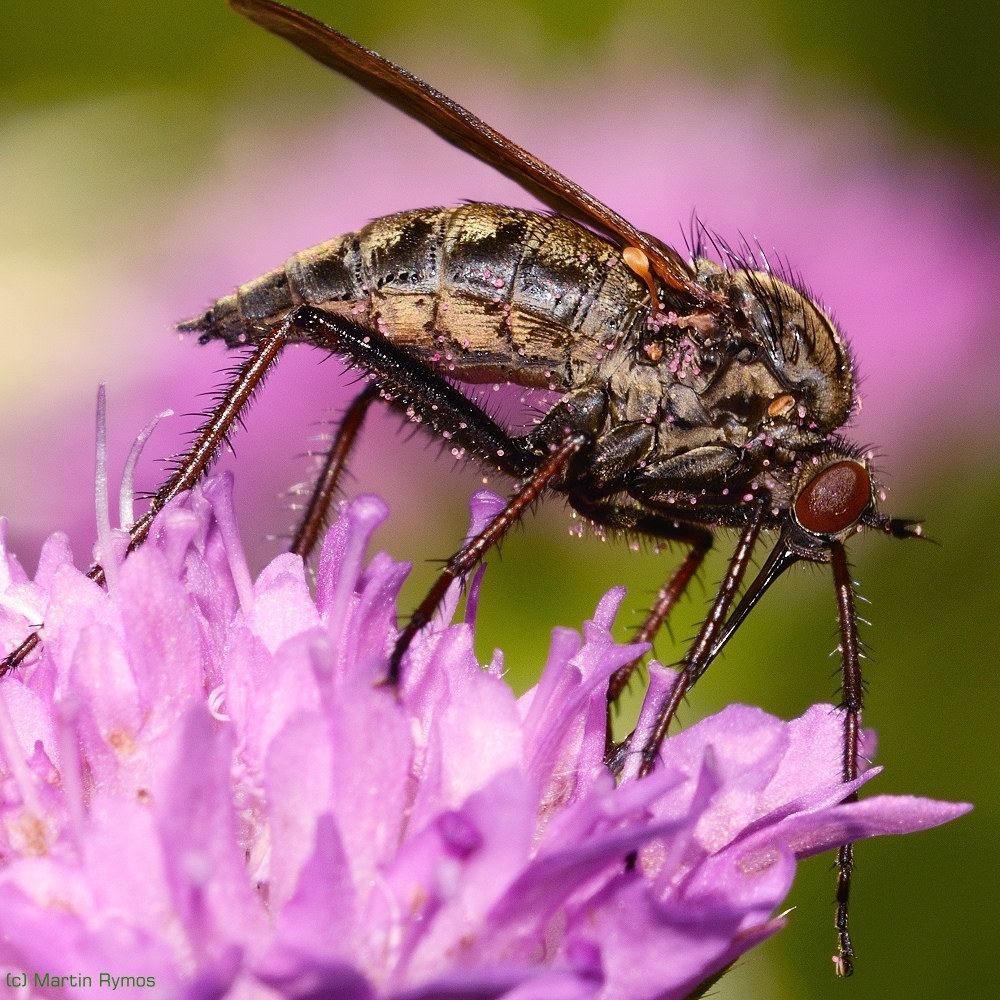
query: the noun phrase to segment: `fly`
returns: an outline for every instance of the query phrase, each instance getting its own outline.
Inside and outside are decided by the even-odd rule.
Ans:
[[[723,580],[643,747],[613,744],[609,714],[639,661],[618,669],[609,682],[608,764],[614,771],[634,748],[641,753],[640,777],[650,773],[679,704],[775,580],[800,560],[831,566],[839,616],[844,730],[842,771],[845,784],[858,777],[862,683],[854,592],[844,544],[855,534],[870,529],[898,538],[918,537],[920,525],[879,512],[880,487],[869,456],[838,433],[858,403],[847,341],[816,301],[792,281],[702,232],[689,259],[630,224],[581,188],[412,75],[309,16],[267,0],[229,0],[236,11],[351,79],[521,185],[556,214],[550,215],[489,204],[411,211],[380,218],[362,229],[292,256],[283,266],[247,284],[179,327],[211,340],[252,348],[189,449],[131,530],[129,551],[143,544],[155,516],[169,500],[197,483],[284,346],[301,341],[341,356],[367,380],[336,433],[290,549],[307,558],[319,537],[342,470],[370,406],[378,401],[420,423],[462,453],[511,477],[518,485],[495,520],[455,553],[399,635],[388,665],[387,683],[397,685],[411,641],[431,620],[452,581],[464,578],[537,499],[556,492],[595,527],[687,545],[687,554],[661,590],[635,641],[651,642],[701,565],[722,526],[740,535]],[[560,399],[529,433],[513,435],[455,387],[455,383],[506,383],[557,391]],[[854,847],[846,843],[837,856],[836,971],[845,977],[853,972],[853,951],[847,924]],[[758,574],[743,588],[749,561],[764,531],[778,535]],[[36,631],[0,664],[0,676],[17,667],[41,641]],[[724,263],[714,263],[704,252],[707,241]],[[89,577],[103,584],[104,570],[94,565]]]

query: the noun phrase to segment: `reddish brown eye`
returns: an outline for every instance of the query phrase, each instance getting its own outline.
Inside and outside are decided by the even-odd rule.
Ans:
[[[795,502],[794,509],[796,518],[800,525],[808,531],[817,534],[835,534],[850,526],[859,518],[871,501],[871,481],[867,471],[862,465],[853,461],[841,461],[826,467],[807,484]]]

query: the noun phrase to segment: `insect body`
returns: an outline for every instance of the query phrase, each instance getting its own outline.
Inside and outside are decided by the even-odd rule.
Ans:
[[[725,577],[644,747],[608,744],[608,764],[616,772],[629,752],[641,752],[640,777],[652,769],[677,706],[775,579],[800,559],[832,566],[840,620],[844,725],[843,778],[857,778],[862,687],[853,589],[844,544],[853,533],[872,528],[899,538],[919,535],[919,526],[879,513],[877,480],[867,456],[837,433],[855,408],[854,376],[847,344],[812,297],[752,259],[715,242],[724,264],[712,262],[697,247],[691,261],[636,228],[558,173],[416,78],[321,23],[269,0],[229,0],[236,10],[430,126],[444,138],[513,178],[557,213],[550,215],[486,204],[403,212],[299,254],[180,327],[251,351],[195,441],[131,532],[131,549],[142,543],[158,510],[202,475],[265,373],[288,343],[305,342],[342,356],[368,379],[337,434],[291,548],[307,556],[318,537],[341,470],[369,405],[379,399],[450,443],[453,449],[511,476],[519,485],[501,514],[455,554],[399,636],[388,670],[388,682],[397,684],[412,638],[429,622],[453,579],[464,577],[534,501],[555,491],[597,526],[686,544],[688,552],[662,590],[636,639],[651,641],[710,550],[718,526],[736,528],[740,535]],[[456,383],[502,382],[559,392],[559,400],[529,433],[514,436],[458,389]],[[846,922],[854,851],[849,843],[838,852],[837,970],[849,976],[854,958]],[[779,534],[759,573],[738,596],[759,535],[768,529]],[[41,640],[35,632],[0,665],[0,676],[19,665]],[[636,663],[618,669],[608,688],[610,710]],[[103,569],[95,565],[90,578],[103,582]]]
[[[464,382],[512,382],[527,386],[567,390],[591,382],[595,358],[628,342],[649,313],[647,289],[625,264],[617,247],[565,219],[493,205],[472,204],[459,208],[405,212],[379,219],[363,229],[293,256],[283,268],[244,286],[189,326],[204,330],[203,340],[222,338],[231,346],[255,340],[298,305],[306,303],[377,331],[430,369]],[[303,331],[289,336],[311,339]]]
[[[794,491],[795,457],[813,453],[854,460],[856,450],[828,441],[829,431],[844,422],[853,403],[853,376],[845,345],[825,315],[804,295],[767,273],[725,270],[703,258],[692,264],[694,279],[732,303],[739,325],[730,331],[702,316],[678,316],[692,304],[672,290],[656,301],[614,244],[566,219],[488,204],[470,204],[460,208],[411,211],[378,219],[364,229],[294,255],[279,269],[241,287],[181,328],[201,331],[201,340],[222,339],[231,347],[258,343],[303,305],[323,313],[320,325],[290,323],[285,342],[303,341],[343,353],[372,373],[390,401],[478,458],[518,477],[529,474],[568,420],[593,438],[568,474],[552,485],[612,527],[640,529],[643,514],[670,510],[686,521],[742,524],[751,492],[770,498],[764,525],[781,527]],[[419,386],[392,385],[391,373],[378,368],[378,341],[435,375],[466,383],[504,382],[568,393],[553,419],[509,449],[423,400]]]

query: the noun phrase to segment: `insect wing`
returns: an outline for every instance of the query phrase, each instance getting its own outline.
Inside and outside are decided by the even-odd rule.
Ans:
[[[553,168],[507,139],[476,116],[403,69],[337,31],[303,13],[267,0],[228,0],[235,11],[274,34],[284,38],[320,62],[351,79],[364,88],[430,128],[447,141],[488,164],[509,177],[555,211],[580,221],[606,234],[620,245],[642,249],[658,277],[671,287],[702,303],[708,293],[693,281],[681,257],[670,248],[642,232]]]

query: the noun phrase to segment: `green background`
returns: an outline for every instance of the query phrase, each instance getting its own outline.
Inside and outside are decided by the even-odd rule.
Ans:
[[[940,438],[899,477],[893,503],[926,518],[937,546],[861,542],[852,552],[877,624],[869,719],[880,731],[881,790],[975,802],[976,812],[945,829],[860,846],[853,915],[860,971],[849,983],[835,981],[830,966],[833,878],[822,858],[803,865],[789,904],[797,907],[788,928],[719,986],[721,996],[886,998],[990,995],[999,988],[994,952],[1000,841],[995,726],[1000,696],[996,658],[998,605],[996,524],[1000,501],[995,430],[985,426],[976,440]],[[599,60],[609,39],[625,25],[638,26],[650,50],[738,85],[767,69],[790,91],[817,91],[890,108],[905,143],[942,149],[971,162],[994,185],[1000,159],[1000,6],[990,3],[899,5],[886,2],[716,4],[529,2],[480,5],[396,2],[336,3],[314,0],[308,10],[401,60],[425,47],[476,53],[480,73],[513,75],[541,87],[588,60]],[[299,116],[342,99],[347,89],[209,0],[166,0],[162,3],[58,0],[48,4],[6,3],[0,35],[0,111],[6,136],[64,109],[122,94],[141,105],[145,125],[81,142],[81,188],[90,198],[102,184],[102,143],[114,148],[115,175],[103,182],[124,200],[133,199],[126,163],[138,190],[156,189],[167,200],[210,158],[214,133],[248,89],[280,106],[294,98]],[[529,530],[515,534],[491,566],[480,610],[480,652],[504,646],[516,686],[525,687],[540,667],[552,623],[576,624],[610,585],[628,582],[627,609],[638,608],[666,577],[670,556],[634,556],[623,547],[567,540],[562,512],[547,510]],[[688,721],[734,700],[756,703],[787,718],[832,695],[835,680],[785,665],[825,660],[836,639],[832,589],[824,574],[804,572],[776,587],[702,685],[684,716]],[[463,529],[464,492],[426,534],[426,556],[444,554]],[[675,636],[690,635],[722,563],[715,561],[674,625]],[[87,239],[43,219],[33,236],[68,254],[81,253]],[[412,602],[433,569],[420,565],[405,595]],[[26,485],[8,460],[3,488],[22,491]],[[88,238],[115,239],[111,223]],[[661,641],[660,655],[669,660],[677,653]],[[622,615],[623,638],[636,616]],[[58,424],[58,398],[47,411]],[[152,225],[157,211],[141,202]]]

